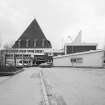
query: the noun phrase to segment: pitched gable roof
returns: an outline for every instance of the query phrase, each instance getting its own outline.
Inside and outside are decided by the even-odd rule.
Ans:
[[[15,43],[13,46],[13,48],[20,48],[18,47],[22,48],[26,48],[27,44],[26,46],[27,39],[28,40],[30,44],[29,43],[29,48],[33,48],[34,46],[34,42],[36,39],[37,43],[40,43],[35,45],[39,45],[35,47],[39,48],[38,47],[40,48],[44,46],[42,45],[44,39],[45,43],[46,43],[48,44],[44,44],[44,45],[48,45],[43,47],[49,48],[47,47],[51,47],[51,45],[50,41],[48,41],[40,27],[37,21],[36,20],[35,18],[23,33],[20,37]],[[20,40],[21,42],[20,46],[18,46],[18,43]]]
[[[34,39],[46,39],[46,38],[39,25],[37,21],[36,20],[35,18],[28,27],[23,33],[19,39],[19,40],[26,39],[31,39],[29,40]]]

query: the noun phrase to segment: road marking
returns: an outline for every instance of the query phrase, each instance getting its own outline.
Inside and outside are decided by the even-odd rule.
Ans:
[[[49,102],[47,94],[47,90],[45,84],[43,76],[43,73],[40,69],[40,78],[42,87],[43,97],[44,97],[45,105],[50,105]]]
[[[64,99],[61,95],[57,95],[54,91],[53,89],[54,89],[48,82],[44,75],[43,71],[41,69],[40,72],[40,76],[42,84],[41,82],[42,86],[43,84],[42,89],[43,95],[45,103],[45,105],[67,105]]]

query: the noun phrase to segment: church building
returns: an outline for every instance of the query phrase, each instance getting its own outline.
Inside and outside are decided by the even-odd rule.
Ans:
[[[38,64],[46,62],[48,62],[52,61],[52,46],[50,41],[46,38],[37,21],[36,20],[35,18],[31,23],[19,38],[14,44],[11,49],[6,50],[6,63],[13,64],[17,66],[21,64],[25,66],[25,65],[30,66],[35,65],[33,64]]]

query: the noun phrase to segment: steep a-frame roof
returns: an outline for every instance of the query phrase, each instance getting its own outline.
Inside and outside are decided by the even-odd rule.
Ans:
[[[19,39],[19,40],[26,39],[46,39],[46,38],[39,25],[37,21],[36,20],[35,18],[28,27],[23,33]]]
[[[50,41],[48,41],[40,27],[37,21],[36,20],[35,18],[23,33],[20,37],[15,43],[13,46],[13,48],[27,48],[27,44],[26,46],[27,42],[28,39],[28,48],[35,48],[33,47],[40,48],[45,47],[46,48],[50,48],[51,46],[51,45]],[[36,46],[34,46],[35,44],[35,40],[36,42]],[[44,46],[42,45],[43,43],[44,40]],[[20,46],[19,44],[20,42]]]

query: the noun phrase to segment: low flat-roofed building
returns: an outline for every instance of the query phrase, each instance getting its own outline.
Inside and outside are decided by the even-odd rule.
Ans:
[[[66,43],[65,42],[64,49],[65,54],[69,54],[81,52],[84,52],[92,50],[96,50],[97,48],[97,44],[95,43],[83,43],[82,40],[82,32],[80,29],[80,31],[75,39],[70,43]],[[71,39],[70,35],[69,38]]]
[[[60,50],[54,49],[53,50],[53,56],[65,55],[64,54],[64,49],[58,49]]]
[[[105,66],[105,51],[103,50],[94,50],[92,51],[83,52],[68,54],[69,55],[58,56],[53,58],[53,65],[56,66],[60,66],[63,67],[61,66],[66,67],[101,67],[101,68]]]
[[[92,50],[96,50],[97,48],[97,44],[95,43],[82,43],[78,44],[72,43],[74,44],[70,43],[66,43],[64,46],[65,55],[66,54],[70,54],[75,53],[88,51]]]

